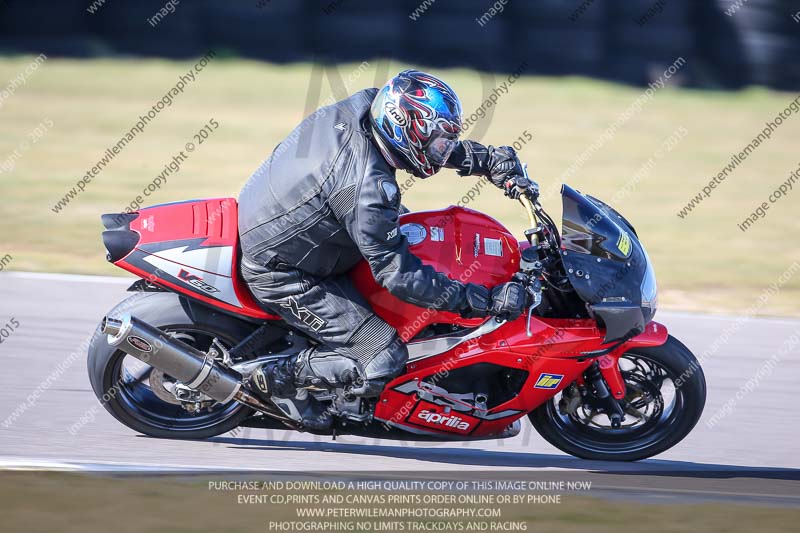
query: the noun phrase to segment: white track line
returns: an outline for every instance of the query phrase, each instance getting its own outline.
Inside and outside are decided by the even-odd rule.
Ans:
[[[99,276],[55,273],[45,273],[14,271],[4,273],[0,274],[0,280],[4,277],[45,281],[74,282],[129,285],[139,278],[131,277]]]
[[[161,464],[118,462],[108,461],[89,462],[78,459],[54,459],[20,456],[0,456],[0,472],[12,470],[21,471],[64,471],[87,472],[131,472],[154,473],[203,473],[212,474],[217,472],[248,473],[262,473],[267,471],[288,475],[296,471],[279,469],[273,470],[262,467],[253,467],[205,465],[201,466],[174,464]],[[534,472],[591,472],[591,468],[559,467],[541,467]],[[355,475],[371,475],[375,470],[366,469],[347,471]],[[479,467],[473,471],[477,473],[490,471]],[[628,473],[626,469],[619,472],[620,476]],[[323,473],[329,469],[320,469]],[[408,472],[413,475],[414,471]]]
[[[190,472],[222,472],[259,471],[259,469],[238,468],[218,466],[208,466],[200,467],[185,465],[164,465],[106,462],[87,462],[63,460],[53,460],[30,457],[8,457],[0,457],[0,471],[65,471],[88,472],[140,472],[147,473]]]

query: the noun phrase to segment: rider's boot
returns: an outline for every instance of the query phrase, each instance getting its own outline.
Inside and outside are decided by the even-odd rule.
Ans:
[[[377,354],[367,363],[363,370],[363,377],[359,375],[348,389],[348,393],[354,396],[368,398],[379,397],[387,383],[402,372],[408,357],[406,348],[401,343],[394,343]]]
[[[329,390],[344,389],[346,394],[351,397],[373,398],[379,396],[388,381],[403,371],[408,355],[403,344],[393,343],[377,354],[363,367],[355,360],[323,347],[317,347],[305,350],[295,357],[286,358],[276,363],[266,364],[255,372],[254,377],[257,386],[270,396],[286,415],[310,429],[325,430],[333,424],[331,414],[318,402],[308,394],[308,390],[315,389]]]
[[[328,430],[332,425],[332,416],[322,404],[308,394],[307,390],[296,386],[295,368],[297,356],[283,359],[275,363],[269,363],[257,369],[253,376],[255,384],[264,394],[268,395],[275,405],[289,418],[301,424],[303,428],[318,431]]]

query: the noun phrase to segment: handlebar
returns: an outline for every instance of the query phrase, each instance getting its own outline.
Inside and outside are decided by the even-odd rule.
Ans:
[[[517,193],[517,196],[524,196],[534,202],[539,196],[539,185],[533,180],[530,177],[527,170],[527,164],[522,164],[523,176],[518,176],[515,180],[515,189]]]
[[[531,298],[531,304],[528,309],[527,314],[526,334],[530,337],[533,333],[531,328],[534,309],[539,306],[542,300],[542,283],[540,279],[545,267],[543,263],[547,263],[554,252],[557,256],[560,243],[557,234],[557,229],[551,219],[539,204],[539,186],[528,174],[527,164],[522,163],[523,175],[514,180],[515,196],[526,209],[531,227],[524,233],[531,246],[532,250],[539,259],[530,258],[527,262],[525,271],[529,274],[529,282],[525,284]]]
[[[528,192],[533,198],[531,199],[535,200],[539,195],[539,188],[538,183],[531,179],[528,173],[527,167],[527,163],[522,163],[523,172],[523,176],[528,183],[527,191],[520,191],[523,192]]]
[[[530,226],[529,230],[524,233],[532,245],[538,244],[538,234],[541,228],[537,215],[539,188],[538,184],[529,177],[527,169],[527,163],[522,163],[523,173],[523,177],[516,178],[514,185],[517,192],[517,198],[526,209],[529,220]]]
[[[539,185],[529,177],[527,169],[527,164],[523,162],[522,167],[524,176],[515,178],[513,186],[515,194],[506,193],[507,195],[517,198],[526,208],[532,230],[539,226],[536,214],[536,210],[535,205],[538,199],[539,193]]]

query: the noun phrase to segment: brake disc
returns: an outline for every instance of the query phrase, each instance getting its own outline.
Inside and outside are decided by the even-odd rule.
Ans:
[[[625,399],[625,412],[635,417],[643,424],[647,424],[661,416],[663,409],[663,398],[657,385],[646,376],[634,373],[622,372],[627,386],[627,393]]]
[[[174,405],[181,405],[182,402],[175,396],[175,390],[176,382],[165,376],[164,372],[155,368],[153,368],[150,373],[149,380],[150,387],[153,393],[161,400]]]
[[[189,388],[168,376],[162,371],[152,367],[149,379],[150,388],[155,395],[161,400],[174,405],[179,405],[188,411],[193,412],[201,408],[215,403],[212,399],[200,392]],[[186,333],[174,332],[169,332],[168,335],[182,341],[194,341],[194,337]]]

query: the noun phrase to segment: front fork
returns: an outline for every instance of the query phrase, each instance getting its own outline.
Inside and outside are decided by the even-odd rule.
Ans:
[[[596,358],[584,373],[586,384],[594,387],[598,397],[608,413],[613,427],[618,427],[625,416],[623,407],[627,391],[626,384],[619,367],[619,361],[622,355],[632,346],[646,347],[663,345],[668,339],[667,327],[655,322],[650,322],[645,327],[644,332],[609,352]]]
[[[613,428],[619,428],[624,417],[624,411],[620,402],[625,397],[626,389],[625,383],[620,371],[617,357],[610,355],[605,355],[600,357],[591,364],[584,373],[586,382],[594,389],[596,396],[606,407]]]
[[[599,366],[600,372],[605,381],[608,386],[609,392],[614,399],[619,400],[625,398],[626,388],[624,379],[619,368],[619,356],[605,355],[599,358],[595,363]]]

